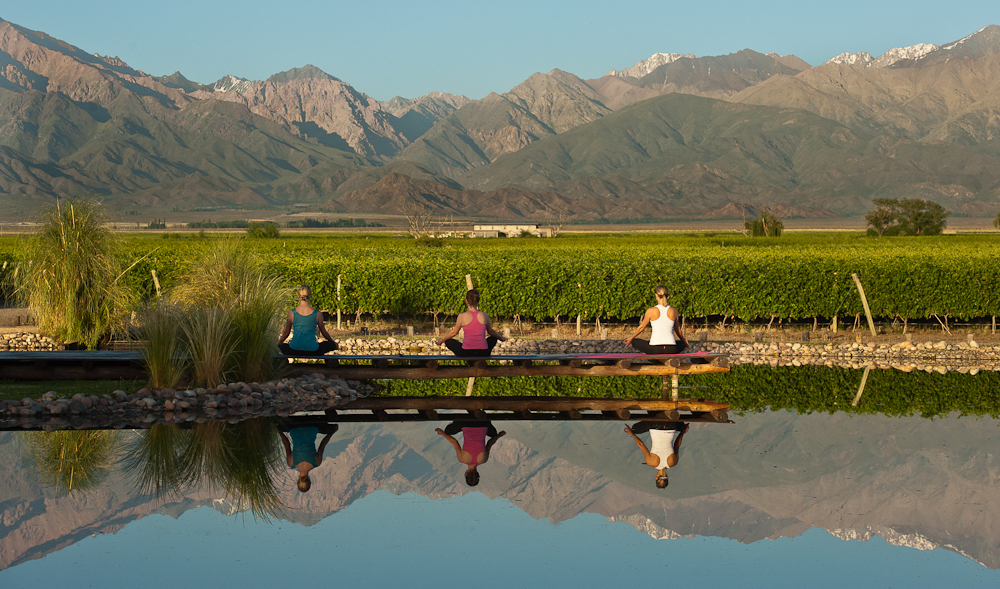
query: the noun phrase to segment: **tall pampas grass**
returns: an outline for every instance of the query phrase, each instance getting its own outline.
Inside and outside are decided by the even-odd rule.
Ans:
[[[93,350],[102,338],[124,326],[126,317],[134,306],[134,293],[121,283],[120,242],[109,228],[99,205],[88,201],[72,200],[44,212],[40,231],[28,240],[18,293],[27,302],[39,324],[40,331],[56,339],[80,341]]]
[[[281,366],[273,361],[282,314],[289,301],[288,291],[276,277],[269,276],[261,261],[236,240],[223,240],[205,254],[167,295],[167,306],[177,313],[183,350],[190,358],[192,381],[202,386],[214,386],[228,378],[249,381],[265,381],[278,375]],[[168,342],[147,338],[147,358],[164,364],[170,353]],[[178,374],[183,371],[183,366],[175,365],[173,369]]]
[[[226,381],[227,377],[232,375],[232,360],[235,350],[235,330],[231,320],[231,314],[227,309],[220,307],[187,308],[182,315],[180,326],[189,355],[193,381],[205,387],[214,387]]]
[[[184,344],[183,333],[181,328],[182,316],[180,309],[168,303],[161,303],[148,309],[140,315],[138,329],[140,338],[145,342],[142,351],[150,379],[148,384],[155,388],[174,388],[185,374],[189,362],[187,348]]]

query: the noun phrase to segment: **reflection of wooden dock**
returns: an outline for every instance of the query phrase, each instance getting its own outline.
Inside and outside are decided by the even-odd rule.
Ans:
[[[291,364],[289,369],[293,375],[316,372],[348,379],[431,379],[528,376],[673,376],[725,372],[729,371],[727,354],[644,355],[640,354],[564,354],[560,355],[496,355],[485,358],[457,358],[452,355],[326,355],[323,359],[340,361],[341,365],[333,366],[321,364]]]
[[[330,355],[308,359],[337,360],[340,365],[329,365],[322,363],[293,363],[288,366],[288,374],[292,376],[317,372],[346,379],[433,379],[483,377],[540,376],[676,376],[723,372],[728,372],[728,356],[723,354],[691,354],[652,356],[637,354],[565,354],[561,355],[496,355],[486,358],[457,358],[452,355]],[[142,355],[139,351],[98,351],[0,352],[0,379],[29,380],[94,380],[141,379],[146,378]],[[279,356],[275,359],[288,360],[286,356]]]
[[[610,420],[614,421],[645,420],[726,423],[732,423],[728,418],[729,405],[709,399],[681,399],[677,400],[639,399],[602,399],[571,397],[483,397],[426,396],[422,397],[371,397],[358,400],[326,410],[327,420],[333,422],[465,421],[474,420],[508,421],[513,420],[576,421]]]

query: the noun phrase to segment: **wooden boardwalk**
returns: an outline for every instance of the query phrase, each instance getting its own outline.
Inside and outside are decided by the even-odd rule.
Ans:
[[[728,420],[729,405],[709,399],[681,399],[675,400],[639,399],[602,399],[571,397],[490,397],[425,396],[421,397],[368,397],[326,410],[326,421],[337,422],[467,421],[473,420],[506,421],[516,420],[547,421],[609,421],[643,420],[723,423],[734,423]]]
[[[496,355],[485,358],[458,358],[452,355],[331,355],[316,357],[276,355],[276,360],[321,360],[329,363],[289,363],[287,373],[292,376],[317,372],[346,379],[429,379],[485,377],[534,376],[634,376],[640,375],[676,376],[721,372],[728,372],[728,356],[723,354],[646,355],[638,354],[563,354],[559,355]],[[139,351],[99,351],[0,352],[0,379],[27,380],[130,380],[146,378],[142,355]]]

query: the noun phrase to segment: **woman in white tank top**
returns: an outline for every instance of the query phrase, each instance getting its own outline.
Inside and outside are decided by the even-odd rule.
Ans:
[[[624,431],[632,437],[642,452],[647,465],[657,469],[655,481],[658,488],[665,488],[669,482],[666,470],[676,465],[679,460],[679,450],[684,434],[689,430],[689,425],[678,422],[666,422],[646,421],[637,423],[631,428],[626,426]],[[637,435],[647,431],[651,434],[651,448],[647,448],[645,444]]]
[[[623,341],[626,346],[630,345],[637,350],[645,354],[677,354],[682,352],[688,345],[678,324],[679,314],[676,308],[667,305],[669,293],[664,285],[658,285],[654,290],[657,302],[656,306],[647,309],[638,328],[632,336]],[[647,325],[652,325],[652,334],[650,340],[636,339],[644,331]]]

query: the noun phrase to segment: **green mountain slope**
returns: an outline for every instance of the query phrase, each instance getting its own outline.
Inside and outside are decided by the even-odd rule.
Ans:
[[[704,206],[714,210],[732,202],[768,203],[857,213],[866,210],[867,200],[882,195],[932,197],[961,207],[971,200],[993,200],[1000,189],[1000,161],[973,149],[956,145],[927,144],[857,133],[839,123],[804,111],[737,104],[687,95],[675,94],[647,100],[555,137],[543,140],[460,177],[465,187],[487,190],[508,186],[575,194],[578,198],[639,199],[689,204],[690,198],[705,198]]]

